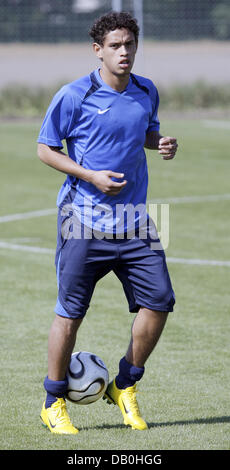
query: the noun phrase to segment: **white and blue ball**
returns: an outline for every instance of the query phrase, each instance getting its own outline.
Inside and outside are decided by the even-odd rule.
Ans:
[[[66,398],[72,402],[78,404],[90,404],[102,397],[109,383],[109,374],[106,366],[100,357],[90,352],[80,351],[72,354],[67,372],[68,386],[66,393]]]

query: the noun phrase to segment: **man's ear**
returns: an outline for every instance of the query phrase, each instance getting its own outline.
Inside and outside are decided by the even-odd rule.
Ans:
[[[93,43],[93,49],[98,58],[101,60],[103,59],[103,57],[102,50],[104,48],[97,43]]]

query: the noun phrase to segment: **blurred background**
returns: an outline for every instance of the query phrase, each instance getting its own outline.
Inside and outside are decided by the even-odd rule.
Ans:
[[[181,40],[210,38],[220,40],[230,40],[230,9],[229,0],[114,0],[1,0],[1,20],[0,41],[5,42],[19,41],[24,42],[75,42],[88,40],[87,32],[96,14],[100,15],[111,9],[131,11],[140,18],[143,13],[144,36],[149,39]]]
[[[95,18],[111,10],[121,10],[130,11],[138,20],[141,30],[139,49],[136,60],[134,72],[151,78],[160,90],[162,109],[188,109],[220,108],[226,110],[230,105],[230,0],[0,0],[0,61],[1,65],[0,84],[0,115],[6,116],[19,115],[40,115],[55,90],[63,83],[74,80],[90,72],[98,63],[90,46],[89,30]]]

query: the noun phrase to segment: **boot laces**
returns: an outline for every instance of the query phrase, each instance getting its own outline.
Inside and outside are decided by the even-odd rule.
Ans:
[[[53,407],[56,421],[57,424],[62,424],[60,425],[67,424],[72,424],[69,417],[68,412],[67,414],[66,404],[64,400],[65,399],[60,399],[54,404],[57,406]]]
[[[126,389],[125,390],[125,397],[127,398],[127,402],[129,406],[130,411],[134,414],[140,416],[140,412],[138,404],[136,398],[136,393],[138,392],[136,389],[136,385],[132,386],[134,387],[129,387]]]

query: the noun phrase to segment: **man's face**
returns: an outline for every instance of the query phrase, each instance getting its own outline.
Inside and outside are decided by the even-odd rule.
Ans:
[[[94,49],[97,55],[102,61],[104,70],[114,75],[122,77],[122,76],[129,75],[134,63],[135,56],[137,49],[137,45],[135,41],[135,36],[130,30],[124,29],[117,29],[108,33],[105,37],[103,46],[98,45],[94,44]]]

